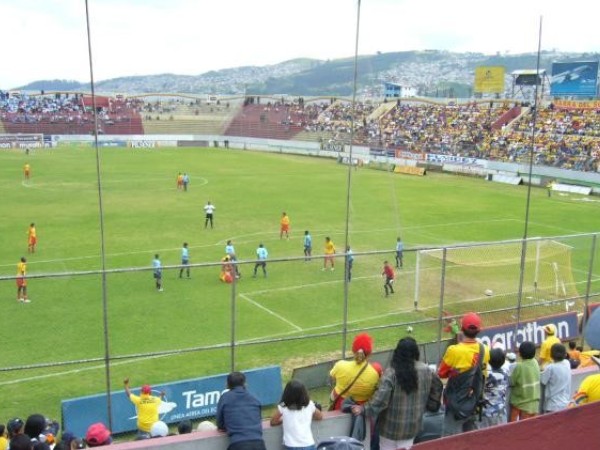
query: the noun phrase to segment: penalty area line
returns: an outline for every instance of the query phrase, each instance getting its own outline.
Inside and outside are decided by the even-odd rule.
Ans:
[[[26,382],[39,380],[82,373],[88,371],[104,369],[106,365],[102,364],[103,365],[96,365],[82,368],[59,372],[50,373],[50,374],[39,375],[17,379],[6,381],[0,382],[0,386],[14,385],[15,384]],[[111,362],[111,367],[123,365],[132,363],[132,361],[123,361],[119,362]],[[171,355],[156,355],[148,357],[142,359],[146,360],[166,357]]]
[[[244,294],[239,294],[240,297],[271,315],[279,319],[292,327],[296,330],[298,331],[302,331],[303,329],[287,319],[271,310],[258,303],[254,301]]]

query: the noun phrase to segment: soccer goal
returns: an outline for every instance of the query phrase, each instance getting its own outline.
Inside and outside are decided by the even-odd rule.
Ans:
[[[472,309],[476,310],[509,308],[517,305],[519,284],[523,279],[521,306],[537,303],[557,304],[559,300],[575,297],[577,292],[571,268],[572,247],[552,239],[536,239],[524,242],[511,242],[470,245],[419,251],[416,256],[414,307],[421,310],[440,307],[440,299],[443,298],[442,308],[458,311]],[[521,277],[521,260],[523,251],[525,252],[523,277]]]

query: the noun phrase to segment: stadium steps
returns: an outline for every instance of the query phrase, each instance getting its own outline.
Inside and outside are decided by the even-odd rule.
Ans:
[[[194,119],[175,117],[171,121],[168,115],[158,120],[155,119],[143,121],[143,128],[145,134],[208,134],[222,134],[227,122],[224,118],[210,118],[194,117]]]
[[[296,135],[295,139],[303,141],[313,141],[320,142],[318,141],[326,142],[334,138],[336,134],[335,132],[331,132],[323,131],[324,132],[316,131],[307,131],[303,130]]]
[[[393,101],[389,102],[383,103],[376,108],[372,113],[367,116],[367,120],[370,121],[374,120],[378,120],[386,115],[396,107],[396,102]]]
[[[297,123],[292,116],[291,120],[292,124],[283,123],[288,121],[288,114],[291,115],[285,107],[270,107],[260,105],[247,105],[242,108],[229,124],[225,131],[225,135],[287,140],[294,138],[299,133],[303,130],[302,126],[294,124]]]

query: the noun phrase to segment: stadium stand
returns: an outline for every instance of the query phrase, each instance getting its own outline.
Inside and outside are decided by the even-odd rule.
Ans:
[[[239,105],[227,102],[214,104],[204,104],[196,100],[186,101],[180,98],[144,103],[142,115],[145,134],[195,134],[222,135],[228,124],[239,111]]]
[[[278,103],[267,103],[266,105],[256,104],[245,104],[242,109],[233,119],[225,131],[225,135],[278,139],[288,140],[293,138],[302,130],[303,116],[289,105]]]
[[[96,96],[100,133],[111,135],[199,135],[251,137],[273,139],[348,143],[352,137],[354,144],[382,149],[398,149],[421,153],[432,153],[515,162],[528,162],[534,110],[503,100],[440,104],[425,100],[370,102],[357,102],[354,108],[349,100],[332,98],[296,99],[269,97],[250,97],[203,101],[195,97],[172,94],[155,95],[146,97]],[[534,159],[535,164],[582,171],[598,171],[600,164],[600,110],[558,107],[550,103],[539,109],[536,120]],[[92,134],[94,129],[93,106],[89,95],[78,93],[55,93],[44,95],[4,95],[0,97],[0,133],[42,133],[48,135]]]

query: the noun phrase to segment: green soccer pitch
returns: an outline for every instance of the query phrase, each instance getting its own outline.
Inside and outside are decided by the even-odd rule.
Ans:
[[[122,378],[130,376],[133,384],[156,384],[230,371],[230,350],[224,346],[232,339],[232,287],[219,281],[220,262],[227,239],[233,239],[243,275],[236,285],[235,314],[236,365],[240,369],[278,363],[287,368],[339,357],[342,338],[338,335],[344,316],[344,262],[338,258],[335,271],[321,271],[324,239],[330,235],[339,253],[344,251],[348,168],[328,159],[221,149],[102,149],[100,153],[105,259],[106,269],[130,269],[107,274],[105,280],[96,272],[102,269],[98,190],[95,151],[88,147],[0,153],[0,275],[14,277],[19,257],[27,256],[30,305],[17,303],[15,280],[0,281],[4,318],[0,333],[3,344],[0,417],[26,416],[37,411],[58,419],[61,399],[101,393],[106,389],[106,373],[102,360],[107,350],[113,360],[109,374],[112,390],[122,390]],[[348,232],[355,258],[352,282],[347,287],[349,323],[352,329],[421,320],[423,316],[412,310],[415,255],[409,249],[446,244],[514,239],[523,237],[527,187],[486,182],[480,179],[430,173],[422,178],[362,168],[351,172]],[[600,204],[594,197],[583,203],[577,196],[547,196],[545,189],[532,189],[529,236],[555,236],[599,231]],[[188,241],[193,265],[190,280],[178,278],[179,269],[164,269],[164,292],[157,292],[149,269],[155,252],[165,266],[179,265],[181,244]],[[395,295],[384,299],[380,274],[384,258],[392,260],[397,235],[405,242],[405,268],[398,271]],[[267,264],[268,278],[251,277],[256,247],[263,242],[271,260],[286,260]],[[376,349],[391,348],[399,337],[398,329],[374,330]],[[582,251],[573,256],[574,277],[582,283],[590,255]],[[39,239],[36,254],[27,254],[27,228],[34,221]],[[313,238],[313,261],[302,261],[304,230],[310,230]],[[214,229],[205,229],[203,207],[209,199],[216,207]],[[291,218],[290,240],[279,238],[279,220],[284,210]],[[322,337],[251,345],[253,340],[290,338],[332,332]],[[178,172],[189,173],[191,180],[188,193],[175,189]],[[415,337],[422,340],[435,338],[429,331],[415,327]],[[31,179],[24,182],[21,171],[27,161],[32,167]],[[106,340],[104,332],[103,282],[106,287]],[[14,370],[7,369],[48,363],[49,367]],[[592,288],[600,290],[597,274]]]

